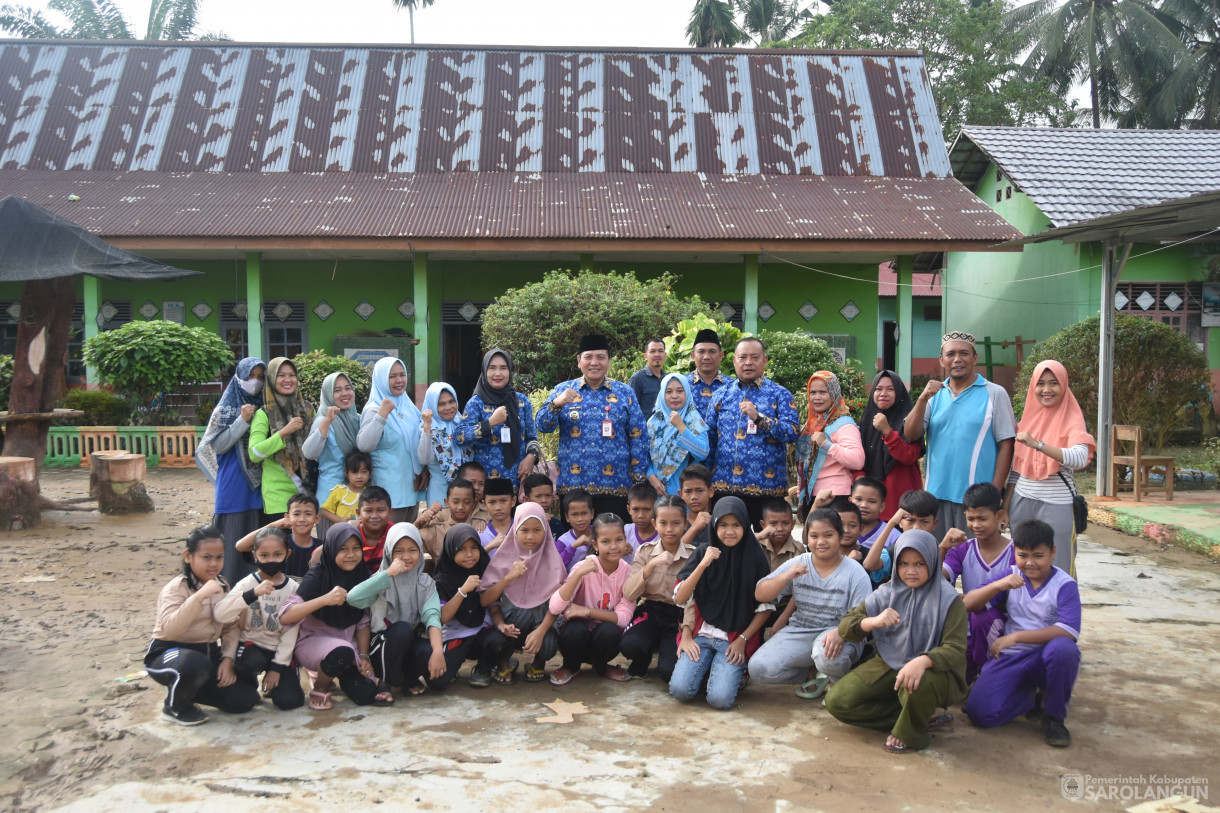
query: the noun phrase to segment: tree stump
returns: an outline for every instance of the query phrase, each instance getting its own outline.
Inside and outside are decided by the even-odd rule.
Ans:
[[[36,477],[36,461],[29,457],[0,457],[0,530],[16,530],[37,527],[41,522],[39,491],[39,487]]]
[[[146,461],[145,456],[120,451],[110,452],[96,452],[91,455],[90,474],[90,494],[98,498],[100,511],[105,514],[120,515],[153,512],[154,505],[145,488]]]

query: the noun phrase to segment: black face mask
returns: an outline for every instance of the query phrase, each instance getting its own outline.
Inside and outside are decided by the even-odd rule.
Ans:
[[[287,560],[281,561],[273,561],[256,563],[258,570],[264,575],[273,579],[281,573],[287,565]]]

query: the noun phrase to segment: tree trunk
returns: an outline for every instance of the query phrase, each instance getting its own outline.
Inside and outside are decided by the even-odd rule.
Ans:
[[[75,304],[75,280],[72,276],[50,280],[26,282],[23,289],[20,318],[14,355],[14,368],[9,407],[10,414],[49,412],[54,408],[62,394],[65,378],[68,342],[70,337],[72,312]],[[12,456],[33,457],[40,472],[45,455],[49,421],[11,421],[6,425],[5,454]]]

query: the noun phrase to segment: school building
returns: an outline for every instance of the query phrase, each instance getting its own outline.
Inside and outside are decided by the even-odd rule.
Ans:
[[[890,350],[898,370],[911,370],[912,274],[933,271],[947,252],[979,252],[1020,233],[953,177],[922,59],[917,52],[667,51],[198,43],[130,43],[12,40],[0,44],[0,195],[18,195],[76,222],[117,245],[204,274],[172,284],[80,281],[77,324],[84,337],[134,319],[167,318],[220,332],[238,355],[289,356],[310,348],[370,357],[387,351],[409,359],[418,385],[442,378],[468,393],[479,371],[481,310],[502,292],[563,268],[679,274],[678,294],[698,293],[748,329],[803,330],[826,338],[850,358],[881,361],[886,351],[877,266],[892,260],[896,295],[886,318],[902,326]],[[18,286],[0,285],[0,342],[15,335]],[[76,341],[69,373],[84,377]]]
[[[964,127],[949,152],[954,174],[988,206],[1026,236],[1058,227],[1166,201],[1220,190],[1220,132],[982,127]],[[944,274],[943,312],[945,328],[972,332],[980,341],[987,334],[995,342],[1009,341],[1009,348],[992,345],[996,381],[1010,387],[1018,372],[1015,339],[1040,340],[1100,311],[1102,268],[1102,243],[1069,244],[1057,241],[1026,245],[1021,253],[949,253]],[[1186,334],[1207,354],[1214,388],[1220,384],[1220,287],[1213,283],[1220,266],[1220,236],[1184,242],[1171,235],[1156,243],[1133,246],[1120,274],[1111,307],[1119,312],[1159,320]]]

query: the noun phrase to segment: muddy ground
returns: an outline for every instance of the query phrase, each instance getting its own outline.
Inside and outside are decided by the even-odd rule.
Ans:
[[[1017,811],[1071,809],[1118,810],[1132,802],[1066,802],[1060,788],[1069,774],[1109,777],[1157,774],[1220,779],[1216,766],[1220,635],[1220,567],[1216,562],[1095,527],[1081,547],[1084,663],[1068,722],[1075,742],[1066,751],[1047,748],[1036,725],[1022,720],[998,730],[976,731],[962,717],[921,755],[895,756],[883,752],[884,735],[839,725],[818,704],[796,699],[788,687],[749,686],[729,713],[673,702],[656,678],[621,686],[584,674],[564,689],[542,684],[475,690],[464,685],[399,702],[391,709],[358,708],[339,696],[335,710],[280,712],[267,703],[241,718],[213,712],[210,724],[185,730],[158,719],[164,691],[146,678],[125,684],[114,679],[140,669],[157,591],[176,570],[185,531],[210,518],[210,488],[195,470],[160,470],[148,475],[156,514],[124,518],[77,512],[48,514],[41,529],[4,534],[0,554],[0,699],[4,725],[0,751],[0,808],[11,810],[145,811],[220,810],[255,804],[266,810],[318,811],[414,808],[424,810],[634,810]],[[80,496],[87,487],[85,471],[47,470],[42,487],[51,496]],[[564,725],[535,722],[555,699],[584,702],[591,711]]]

